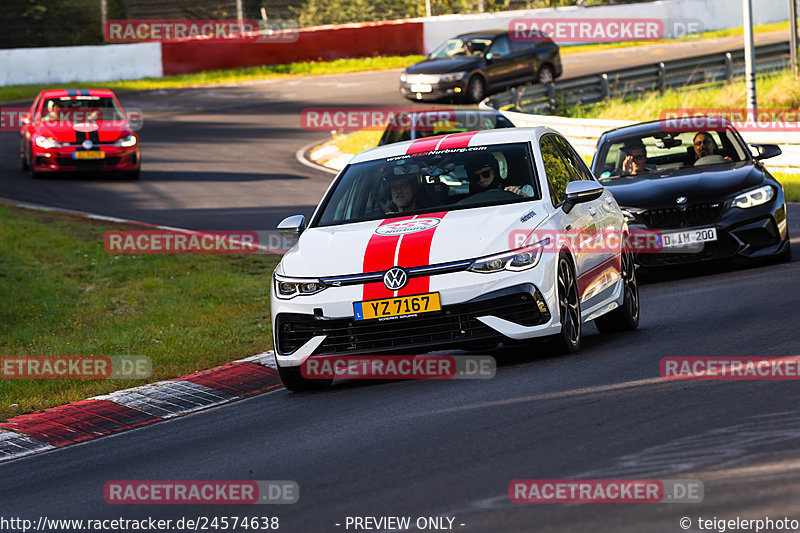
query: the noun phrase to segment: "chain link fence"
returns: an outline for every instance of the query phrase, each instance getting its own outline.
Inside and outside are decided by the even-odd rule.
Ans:
[[[88,45],[104,44],[103,21],[124,19],[183,20],[259,20],[262,28],[277,29],[302,27],[315,25],[386,20],[454,14],[460,14],[581,5],[587,6],[629,2],[638,0],[3,0],[4,9],[0,11],[0,48]]]

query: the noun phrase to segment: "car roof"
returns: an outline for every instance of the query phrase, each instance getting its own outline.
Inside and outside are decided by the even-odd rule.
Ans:
[[[101,97],[114,97],[114,93],[110,90],[106,89],[95,89],[91,88],[87,89],[86,88],[80,89],[70,89],[64,88],[62,89],[50,89],[41,91],[40,96],[50,98],[86,96]]]
[[[602,136],[608,142],[618,139],[636,136],[644,137],[656,133],[674,131],[679,123],[676,124],[672,119],[667,118],[650,121],[642,122],[633,125],[623,126],[603,132]],[[726,126],[732,126],[729,120],[725,117],[709,115],[699,115],[691,117],[678,117],[674,119],[679,122],[682,118],[696,120],[702,120],[712,118],[713,120],[722,122]],[[707,128],[699,127],[697,128],[682,128],[681,131],[702,131]]]
[[[416,116],[435,115],[442,113],[450,113],[455,117],[471,115],[476,116],[502,116],[502,113],[495,109],[459,109],[447,108],[437,109],[422,110],[410,110],[402,111],[397,115],[412,115]]]
[[[536,139],[544,133],[559,133],[550,128],[541,126],[535,127],[506,128],[465,132],[461,132],[423,138],[415,140],[398,142],[368,149],[361,152],[351,159],[351,163],[355,163],[405,155],[409,153],[418,153],[430,151],[435,149],[458,148],[519,142],[528,142]]]
[[[471,38],[490,37],[488,38],[496,37],[503,34],[508,34],[508,30],[484,30],[480,31],[470,32],[460,34],[455,37],[458,38],[462,38],[467,37]]]

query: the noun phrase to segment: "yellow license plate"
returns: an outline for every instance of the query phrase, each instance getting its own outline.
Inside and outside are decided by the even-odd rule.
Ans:
[[[105,153],[101,151],[84,151],[82,152],[74,152],[73,157],[75,159],[105,159]]]
[[[365,320],[387,318],[395,318],[413,316],[422,313],[437,311],[441,310],[440,296],[438,292],[418,295],[381,299],[358,302],[354,303],[355,320]]]

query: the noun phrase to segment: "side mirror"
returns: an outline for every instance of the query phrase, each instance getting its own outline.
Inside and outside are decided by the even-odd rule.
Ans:
[[[31,122],[31,115],[28,113],[24,113],[26,114],[21,115],[20,120],[21,124],[24,125],[29,125]]]
[[[305,228],[305,217],[302,215],[293,215],[282,220],[277,226],[277,230],[280,235],[286,238],[298,238]]]
[[[756,148],[759,154],[753,158],[759,160],[771,158],[779,155],[783,152],[778,145],[772,144],[752,144],[752,146]]]
[[[604,186],[594,181],[582,180],[568,183],[566,189],[566,199],[562,208],[565,213],[569,213],[572,209],[577,204],[594,200],[600,197],[604,190]]]

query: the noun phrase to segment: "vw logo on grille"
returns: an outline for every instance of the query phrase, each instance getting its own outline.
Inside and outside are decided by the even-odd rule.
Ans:
[[[676,198],[676,203],[680,205],[684,204],[688,201],[687,197],[681,196]]]
[[[93,142],[90,140],[87,140],[83,141],[82,145],[84,149],[89,150],[93,147]]]
[[[393,291],[402,289],[408,283],[408,275],[401,267],[393,267],[386,272],[383,277],[383,281],[386,288]]]

